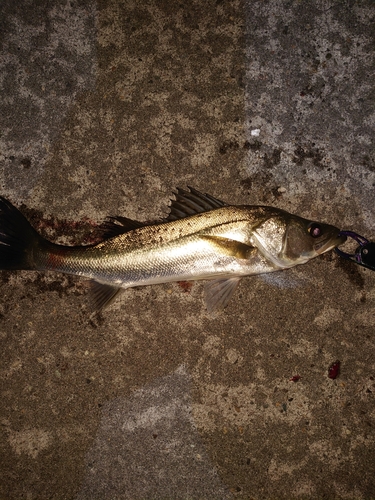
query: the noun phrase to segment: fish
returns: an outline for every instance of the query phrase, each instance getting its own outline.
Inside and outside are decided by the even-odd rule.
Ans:
[[[94,311],[99,311],[111,302],[121,290],[133,287],[183,281],[207,280],[204,293],[207,310],[211,313],[225,308],[243,277],[280,271],[305,263],[345,242],[346,237],[340,234],[340,230],[332,225],[308,220],[275,207],[251,205],[230,205],[210,195],[190,187],[186,189],[177,188],[168,216],[154,223],[146,223],[120,216],[108,218],[101,226],[102,235],[99,243],[83,246],[72,246],[60,245],[47,240],[38,233],[19,210],[6,199],[0,196],[0,270],[54,271],[83,277],[89,280]]]

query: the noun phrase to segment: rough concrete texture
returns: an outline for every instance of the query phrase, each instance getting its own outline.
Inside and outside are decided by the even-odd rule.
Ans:
[[[211,318],[205,310],[201,282],[190,287],[173,284],[129,290],[99,316],[90,318],[84,282],[60,275],[22,272],[1,273],[1,443],[0,498],[4,499],[283,498],[375,498],[375,448],[374,273],[346,262],[332,254],[268,279],[246,278],[225,311]],[[374,1],[187,0],[183,2],[119,0],[27,1],[2,0],[0,7],[0,148],[1,194],[21,208],[39,230],[54,241],[85,243],[95,240],[95,226],[107,215],[125,215],[143,221],[165,216],[173,187],[190,185],[233,203],[270,204],[374,238],[375,132],[374,90],[375,12]],[[337,379],[328,378],[328,366],[340,359],[342,371]]]

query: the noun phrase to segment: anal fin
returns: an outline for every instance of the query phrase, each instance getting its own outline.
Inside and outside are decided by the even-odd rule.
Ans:
[[[226,307],[239,283],[241,278],[234,277],[232,278],[216,279],[207,282],[205,286],[205,296],[206,306],[209,313],[224,309]]]
[[[111,303],[122,289],[121,287],[116,287],[111,285],[100,283],[94,280],[90,280],[91,296],[90,298],[93,310],[98,312]]]

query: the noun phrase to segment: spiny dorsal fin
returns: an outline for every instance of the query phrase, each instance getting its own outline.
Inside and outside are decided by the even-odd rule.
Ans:
[[[100,228],[103,232],[103,238],[106,239],[126,233],[133,230],[144,226],[145,224],[141,222],[124,217],[118,216],[116,217],[109,217],[101,224]]]
[[[171,221],[183,218],[200,213],[205,212],[225,206],[226,203],[208,194],[204,194],[193,188],[188,185],[189,191],[187,191],[181,188],[177,188],[177,192],[175,195],[176,200],[171,200],[170,213],[166,220]]]

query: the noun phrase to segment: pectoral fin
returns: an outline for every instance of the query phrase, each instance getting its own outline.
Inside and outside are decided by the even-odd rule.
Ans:
[[[93,310],[98,312],[106,306],[110,304],[122,289],[122,288],[100,283],[94,280],[90,280],[89,284],[91,289],[91,297],[90,297]]]
[[[252,255],[258,251],[255,247],[246,244],[238,241],[223,237],[214,236],[208,235],[201,235],[200,238],[205,240],[209,242],[216,247],[218,252],[227,255],[237,258],[242,259],[249,259]]]
[[[210,281],[209,280],[205,286],[205,296],[206,306],[209,313],[211,313],[225,308],[229,302],[241,278],[237,278],[219,279]]]

